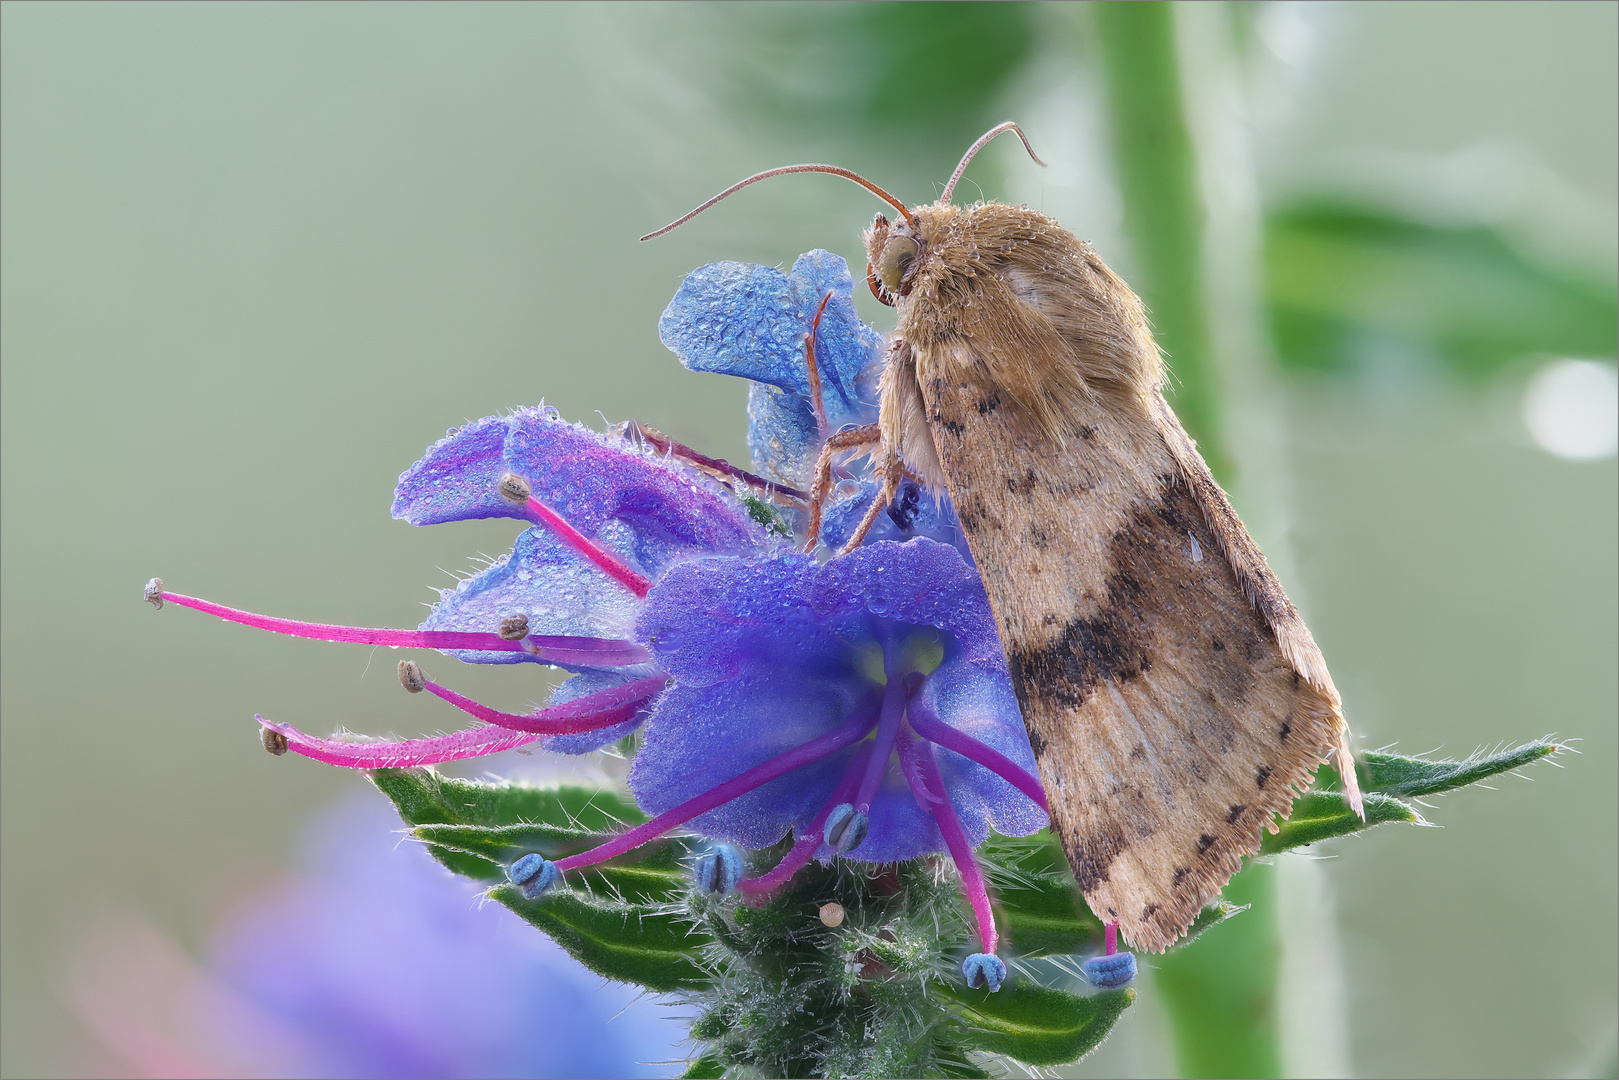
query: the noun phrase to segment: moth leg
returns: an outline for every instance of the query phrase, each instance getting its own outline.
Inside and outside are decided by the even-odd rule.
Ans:
[[[896,454],[885,464],[882,486],[876,498],[871,505],[860,524],[840,551],[840,555],[850,552],[861,543],[875,522],[878,515],[895,497],[901,480],[904,475],[904,468]]]
[[[833,434],[822,445],[817,464],[815,477],[808,499],[810,511],[805,552],[813,552],[818,542],[823,509],[832,487],[832,462],[835,454],[860,449],[868,449],[882,444],[881,433],[878,424],[870,424]]]

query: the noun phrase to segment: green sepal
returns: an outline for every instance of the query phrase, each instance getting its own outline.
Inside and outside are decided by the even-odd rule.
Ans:
[[[725,1067],[718,1057],[711,1055],[703,1055],[689,1063],[687,1067],[679,1076],[684,1080],[717,1080],[725,1075]]]
[[[1278,833],[1263,835],[1259,854],[1268,856],[1334,837],[1356,833],[1383,823],[1396,822],[1427,824],[1414,808],[1399,800],[1376,792],[1367,792],[1364,796],[1365,820],[1358,815],[1342,793],[1330,791],[1311,791],[1295,800],[1290,818],[1280,823]]]
[[[1358,778],[1362,789],[1402,797],[1416,797],[1437,794],[1463,787],[1533,763],[1565,749],[1562,744],[1543,740],[1533,740],[1511,750],[1492,755],[1476,754],[1462,760],[1451,759],[1433,760],[1375,751],[1362,754],[1356,766]],[[1324,766],[1317,775],[1317,787],[1326,790],[1337,790],[1340,786],[1337,772]]]
[[[708,984],[712,977],[698,961],[698,953],[711,940],[675,911],[647,905],[611,903],[559,887],[534,900],[524,899],[518,887],[508,884],[492,888],[488,894],[548,935],[585,966],[603,977],[663,991],[698,988]]]
[[[607,789],[571,785],[535,786],[506,783],[485,783],[442,776],[431,769],[392,769],[370,772],[371,781],[391,799],[404,820],[410,825],[457,824],[495,827],[528,824],[540,824],[592,833],[611,833],[646,820],[646,816],[631,801]]]
[[[1130,988],[1083,997],[1065,991],[1037,986],[1023,979],[1007,985],[997,993],[944,983],[936,991],[950,1000],[966,1032],[965,1042],[973,1050],[1003,1055],[1036,1066],[1054,1066],[1074,1062],[1101,1043],[1124,1010],[1135,1000],[1135,991]]]
[[[1186,931],[1184,936],[1164,952],[1174,952],[1190,944],[1205,932],[1237,915],[1249,910],[1250,905],[1237,905],[1219,898],[1203,909]]]

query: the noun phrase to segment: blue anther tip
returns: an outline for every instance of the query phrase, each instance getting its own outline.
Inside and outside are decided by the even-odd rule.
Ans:
[[[700,891],[721,895],[727,894],[736,888],[743,875],[743,859],[740,851],[734,846],[722,844],[699,857],[692,867],[695,882]]]
[[[1108,956],[1096,956],[1084,962],[1082,968],[1087,979],[1096,987],[1108,990],[1121,988],[1133,981],[1137,973],[1137,964],[1135,956],[1129,952],[1121,952]]]
[[[1004,982],[1007,972],[1006,964],[995,954],[977,953],[969,956],[963,961],[962,970],[968,986],[975,989],[986,986],[992,992],[998,992]]]
[[[519,887],[526,899],[535,899],[556,883],[559,878],[559,871],[554,863],[537,854],[530,853],[519,858],[510,865],[507,872],[511,882]]]
[[[869,834],[870,823],[868,815],[858,810],[852,804],[844,803],[833,808],[826,820],[823,830],[825,841],[841,854],[848,854],[860,846]]]

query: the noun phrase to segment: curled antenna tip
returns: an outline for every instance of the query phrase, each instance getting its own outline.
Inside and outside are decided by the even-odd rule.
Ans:
[[[498,490],[501,496],[509,502],[521,506],[526,505],[532,494],[532,487],[526,479],[514,473],[506,472],[500,479],[498,483]]]
[[[1004,132],[1011,131],[1017,134],[1030,158],[1043,167],[1048,166],[1034,151],[1027,137],[1014,121],[1005,121],[991,129],[979,138],[967,151],[957,166],[945,188],[940,201],[947,203],[951,200],[954,188],[970,163],[979,151],[992,140]]]
[[[413,694],[423,692],[426,687],[426,679],[418,664],[410,660],[401,660],[398,665],[398,675],[401,685],[409,692]]]
[[[153,577],[146,585],[144,591],[144,598],[156,608],[161,609],[164,603],[162,595],[164,587],[163,581],[159,578]]]

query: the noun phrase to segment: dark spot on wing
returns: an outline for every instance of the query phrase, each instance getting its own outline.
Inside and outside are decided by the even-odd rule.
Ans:
[[[1178,888],[1182,880],[1190,871],[1190,867],[1177,867],[1172,878],[1172,888]]]
[[[1228,823],[1234,824],[1238,819],[1247,809],[1247,804],[1238,804],[1230,807],[1229,812],[1226,819]]]
[[[1256,777],[1256,782],[1258,788],[1264,788],[1273,771],[1272,765],[1264,765],[1257,770]]]
[[[1130,760],[1143,760],[1146,756],[1145,744],[1138,743],[1132,749],[1129,754]]]
[[[1030,727],[1028,731],[1028,735],[1032,751],[1037,758],[1043,756],[1048,746],[1048,741],[1037,731]]]
[[[1082,892],[1088,893],[1108,880],[1111,865],[1115,858],[1129,846],[1117,824],[1108,823],[1097,833],[1072,843],[1065,834],[1063,838],[1063,846],[1077,883]]]
[[[1216,651],[1224,651],[1224,644],[1218,639],[1211,639],[1211,648]]]
[[[1080,425],[1078,432],[1081,438],[1088,441],[1094,433],[1094,429],[1088,425]]]
[[[980,415],[985,415],[994,412],[1000,407],[1001,401],[997,394],[992,394],[989,398],[979,402],[977,406]]]
[[[1145,906],[1140,917],[1141,921],[1145,921],[1150,920],[1154,913],[1161,909],[1159,904],[1152,903]]]
[[[934,420],[941,427],[955,437],[960,438],[966,429],[964,425],[957,421],[945,418],[936,414]]]
[[[1216,839],[1213,835],[1205,833],[1199,837],[1197,848],[1200,854],[1206,852],[1210,846],[1212,846]]]
[[[1292,726],[1290,721],[1284,721],[1279,730],[1279,740],[1285,742],[1290,734]]]

